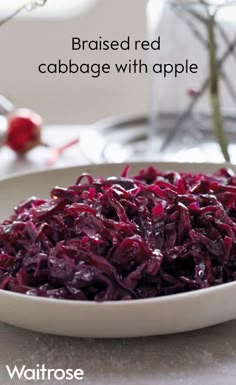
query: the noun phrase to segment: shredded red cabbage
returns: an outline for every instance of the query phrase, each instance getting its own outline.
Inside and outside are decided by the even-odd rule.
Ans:
[[[81,175],[75,184],[67,188],[55,187],[51,192],[51,199],[45,200],[33,197],[19,204],[15,209],[14,216],[0,224],[0,289],[37,296],[66,299],[97,301],[134,299],[156,297],[200,289],[236,280],[236,177],[231,170],[222,169],[212,175],[169,172],[161,172],[151,167],[140,171],[138,175],[129,178],[127,166],[120,177],[96,178],[86,174]]]

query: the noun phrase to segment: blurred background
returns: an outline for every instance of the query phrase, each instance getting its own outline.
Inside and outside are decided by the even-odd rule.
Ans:
[[[236,58],[236,1],[224,0],[212,19],[212,3],[218,4],[219,0],[212,0],[205,16],[207,5],[199,0],[194,1],[189,9],[189,2],[176,0],[170,2],[163,0],[47,0],[46,4],[32,11],[22,11],[14,19],[0,27],[1,60],[0,65],[0,93],[10,99],[16,107],[27,107],[39,113],[44,118],[44,135],[51,133],[52,137],[44,140],[55,145],[55,129],[61,128],[65,142],[69,140],[68,132],[77,127],[81,131],[77,133],[80,149],[86,156],[86,160],[96,162],[101,161],[120,162],[141,159],[155,160],[202,161],[207,162],[229,160],[236,162],[235,108],[236,104],[236,83],[234,73]],[[37,70],[40,63],[58,63],[59,59],[64,63],[72,62],[78,64],[109,63],[113,69],[115,63],[126,63],[138,58],[147,63],[183,63],[187,60],[198,65],[198,74],[183,73],[179,78],[172,76],[165,77],[160,74],[118,74],[114,70],[95,79],[89,74],[42,74]],[[152,52],[143,50],[133,51],[93,51],[88,49],[84,51],[72,51],[72,37],[78,37],[83,40],[124,40],[128,35],[133,40],[154,40],[161,36],[161,50]],[[0,5],[0,21],[27,2],[31,4],[42,4],[44,0],[1,0]],[[212,99],[209,90],[220,89],[217,95],[218,109],[217,113],[224,124],[217,136],[218,124],[212,118],[216,113],[212,114]],[[208,23],[212,23],[216,45],[212,43],[215,59],[214,71],[210,67]],[[209,76],[216,71],[220,73],[217,87],[208,87],[213,76]],[[195,7],[200,14],[200,19],[193,16],[191,7]],[[92,124],[110,116],[115,119],[93,125]],[[89,127],[93,130],[86,141],[85,135]],[[122,116],[129,115],[129,120]],[[59,145],[64,144],[61,138]],[[119,119],[124,119],[122,125]]]
[[[43,62],[56,62],[60,58],[66,61],[70,58],[79,63],[108,62],[122,62],[136,57],[141,58],[145,51],[136,53],[123,51],[115,52],[101,52],[87,51],[82,54],[71,51],[71,37],[77,36],[83,39],[95,39],[101,36],[105,39],[124,39],[129,35],[135,38],[144,39],[146,35],[145,19],[146,15],[145,9],[147,0],[48,0],[47,4],[41,9],[29,13],[23,12],[13,20],[0,28],[1,59],[0,64],[0,93],[5,95],[17,106],[27,106],[39,112],[47,123],[86,124],[109,116],[127,113],[141,113],[147,111],[148,97],[148,75],[116,75],[112,73],[96,79],[86,75],[71,74],[67,75],[57,74],[43,75],[38,72],[38,65]],[[7,16],[16,6],[19,0],[1,1],[0,8],[0,18]]]

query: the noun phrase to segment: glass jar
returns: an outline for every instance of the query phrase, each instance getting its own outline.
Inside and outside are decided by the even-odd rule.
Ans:
[[[148,158],[165,160],[214,162],[229,161],[236,162],[236,78],[235,74],[236,56],[236,1],[224,0],[149,0],[147,8],[147,15],[149,40],[160,40],[159,51],[151,51],[150,66],[152,70],[151,81],[151,108],[150,117],[151,123],[148,147]]]

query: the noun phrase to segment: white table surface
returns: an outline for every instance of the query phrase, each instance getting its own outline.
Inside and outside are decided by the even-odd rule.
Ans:
[[[51,336],[24,330],[0,323],[0,385],[18,385],[26,382],[17,380],[10,380],[5,365],[32,368],[45,363],[47,368],[82,368],[85,373],[85,379],[79,383],[90,385],[206,385],[236,385],[236,320],[227,323],[209,328],[183,334],[142,338],[114,340],[105,340],[85,339]],[[12,151],[4,147],[0,152],[0,173],[1,177],[17,172],[33,169],[44,168],[49,155],[48,149],[38,148],[29,153],[25,159],[18,159]],[[44,131],[44,139],[49,143],[56,145],[62,144],[83,134],[88,127],[67,127],[47,127]],[[55,167],[76,164],[84,164],[88,162],[82,154],[79,145],[66,152],[55,165]],[[48,384],[55,385],[62,382],[54,381],[37,381],[33,383],[41,385]],[[67,381],[71,384],[77,384],[78,381]]]

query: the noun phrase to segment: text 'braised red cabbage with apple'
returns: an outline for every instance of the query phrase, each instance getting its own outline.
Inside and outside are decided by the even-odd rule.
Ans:
[[[222,169],[212,175],[169,172],[161,172],[151,167],[140,171],[138,175],[128,177],[128,166],[120,177],[96,178],[85,174],[81,175],[75,184],[67,188],[55,187],[51,192],[51,198],[47,200],[33,197],[21,203],[16,207],[14,215],[0,224],[0,289],[37,296],[73,300],[106,301],[135,299],[155,297],[185,292],[209,287],[236,280],[236,177],[231,170]]]

